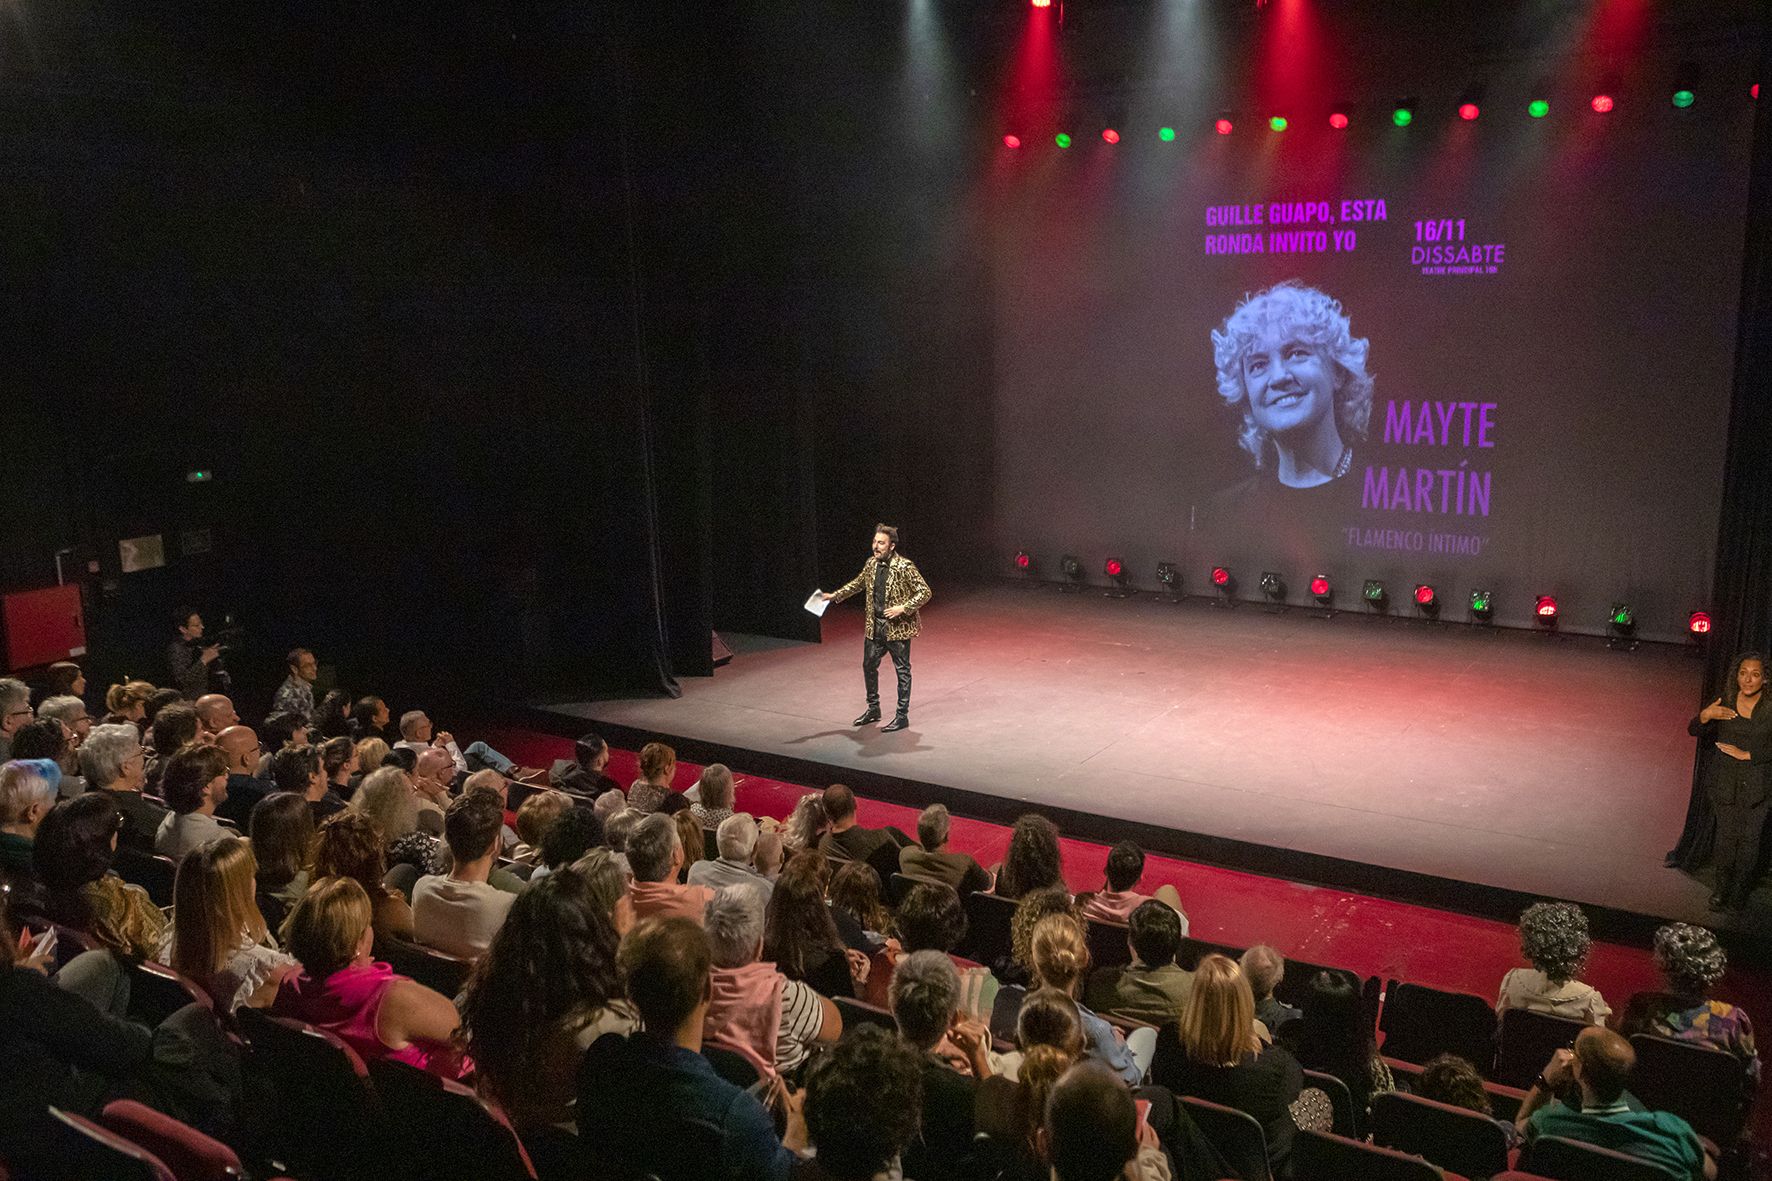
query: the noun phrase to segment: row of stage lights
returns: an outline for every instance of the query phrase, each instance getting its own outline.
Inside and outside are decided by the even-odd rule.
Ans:
[[[1637,622],[1633,606],[1621,600],[1610,605],[1606,621],[1610,634],[1622,638],[1632,637]],[[1414,584],[1409,598],[1422,617],[1438,619],[1443,604],[1439,590],[1431,584]],[[1107,593],[1115,597],[1128,597],[1134,593],[1124,562],[1115,556],[1104,560],[1103,572],[1113,585]],[[1469,592],[1468,609],[1471,621],[1484,625],[1492,621],[1495,595],[1489,590],[1475,587]],[[1360,599],[1369,609],[1381,613],[1390,609],[1391,597],[1383,580],[1367,579],[1361,584]],[[1213,565],[1207,579],[1221,601],[1231,601],[1237,589],[1238,582],[1230,566]],[[1264,570],[1257,582],[1264,598],[1273,604],[1283,604],[1288,590],[1284,575]],[[1557,597],[1548,593],[1535,597],[1534,618],[1543,628],[1555,628],[1561,613]],[[1181,597],[1181,574],[1176,562],[1158,562],[1155,573],[1157,581],[1173,600]],[[1319,606],[1334,609],[1335,585],[1329,575],[1319,573],[1309,580],[1309,594]],[[1697,609],[1689,614],[1687,632],[1695,641],[1705,637],[1713,630],[1710,613]],[[1059,566],[1068,584],[1081,588],[1085,568],[1076,556],[1063,555]],[[1018,550],[1013,560],[1015,571],[1024,578],[1033,578],[1037,567],[1030,552]]]
[[[1394,127],[1407,128],[1413,123],[1420,105],[1418,100],[1403,97],[1390,109],[1389,120]],[[1460,97],[1456,107],[1457,117],[1466,122],[1476,121],[1482,114],[1482,91],[1473,90]],[[1669,99],[1672,106],[1682,111],[1696,106],[1697,92],[1692,81],[1677,81]],[[1616,87],[1607,86],[1593,94],[1587,104],[1595,114],[1609,114],[1617,108]],[[1327,114],[1327,125],[1337,131],[1349,129],[1352,121],[1351,105],[1341,104],[1330,108]],[[1218,135],[1229,136],[1236,130],[1236,116],[1227,110],[1214,118],[1213,129]],[[1526,112],[1531,119],[1543,119],[1551,113],[1550,100],[1536,96],[1527,103]],[[1287,114],[1274,113],[1267,118],[1266,125],[1271,132],[1283,132],[1293,125]],[[1054,144],[1061,149],[1071,148],[1075,140],[1069,132],[1060,130],[1054,137]],[[1107,127],[1100,134],[1103,141],[1111,145],[1120,143],[1123,137],[1117,128]],[[1156,137],[1163,142],[1174,142],[1177,137],[1176,128],[1167,125],[1157,128]],[[1019,149],[1025,143],[1019,135],[1008,132],[1001,141],[1008,149]],[[1750,97],[1757,100],[1760,84],[1754,83],[1749,89]]]

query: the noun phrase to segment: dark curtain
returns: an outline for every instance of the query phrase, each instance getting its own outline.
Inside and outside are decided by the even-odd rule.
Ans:
[[[1748,651],[1765,652],[1772,629],[1772,120],[1763,101],[1757,105],[1751,170],[1737,349],[1722,504],[1712,595],[1714,629],[1708,641],[1703,694],[1694,711],[1718,696],[1735,655]],[[1716,821],[1705,791],[1716,752],[1701,746],[1695,755],[1692,790],[1682,833],[1668,860],[1683,869],[1692,870],[1710,861]],[[1772,77],[1772,39],[1763,39],[1757,77]]]

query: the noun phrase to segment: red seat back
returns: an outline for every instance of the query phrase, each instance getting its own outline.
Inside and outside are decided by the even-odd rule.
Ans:
[[[107,1129],[145,1149],[164,1162],[179,1181],[224,1181],[244,1175],[240,1159],[228,1146],[181,1122],[133,1100],[117,1100],[106,1105],[99,1120]]]
[[[369,1064],[370,1075],[383,1104],[397,1161],[396,1175],[419,1181],[534,1181],[535,1174],[524,1149],[510,1125],[469,1088],[385,1057]]]

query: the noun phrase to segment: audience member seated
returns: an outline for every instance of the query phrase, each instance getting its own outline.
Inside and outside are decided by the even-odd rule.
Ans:
[[[1170,1176],[1169,1164],[1150,1125],[1139,1120],[1131,1091],[1097,1063],[1084,1062],[1074,1065],[1054,1085],[1046,1104],[1039,1139],[1042,1157],[1050,1164],[1052,1181],[1163,1181]]]
[[[1490,1118],[1505,1134],[1510,1149],[1520,1142],[1519,1131],[1512,1122],[1495,1118],[1489,1094],[1482,1075],[1468,1060],[1453,1054],[1442,1054],[1426,1063],[1415,1085],[1415,1093],[1423,1098],[1476,1112]]]
[[[43,818],[34,840],[33,859],[42,890],[35,912],[42,917],[88,935],[106,947],[136,958],[152,958],[158,954],[167,928],[166,918],[141,887],[123,881],[110,871],[123,819],[108,793],[95,791],[57,805]],[[22,917],[31,917],[23,904],[17,909]]]
[[[515,823],[517,842],[511,853],[511,858],[515,863],[532,867],[542,864],[542,840],[549,826],[563,814],[574,806],[570,797],[559,791],[549,790],[532,793],[518,808]]]
[[[1241,1110],[1263,1124],[1271,1164],[1277,1176],[1286,1176],[1297,1127],[1289,1109],[1304,1087],[1299,1062],[1282,1046],[1264,1042],[1256,1035],[1253,994],[1236,961],[1217,954],[1203,956],[1196,969],[1193,989],[1178,1022],[1165,1023],[1159,1030],[1151,1081],[1179,1095],[1192,1096]]]
[[[1727,971],[1727,956],[1713,933],[1704,927],[1677,922],[1659,928],[1654,937],[1654,959],[1667,984],[1666,991],[1638,993],[1629,1000],[1619,1028],[1627,1037],[1642,1033],[1696,1043],[1729,1052],[1744,1062],[1750,1082],[1757,1084],[1760,1069],[1751,1022],[1741,1007],[1712,998],[1710,992]]]
[[[622,994],[617,969],[619,936],[589,877],[568,866],[519,895],[464,992],[461,1011],[478,1090],[520,1129],[547,1125],[575,1131],[578,1069],[586,1049],[604,1033],[630,1033],[638,1028],[637,1016]]]
[[[643,818],[627,838],[626,856],[634,878],[628,897],[635,919],[682,917],[700,923],[713,891],[704,886],[679,884],[678,879],[684,855],[676,824],[670,816],[655,814]]]
[[[509,793],[510,781],[505,775],[491,768],[483,768],[469,774],[461,783],[461,793],[476,791],[488,793],[496,800],[502,815],[509,810]],[[515,848],[519,840],[515,830],[508,825],[501,825],[501,857]],[[497,872],[514,883],[504,888],[521,889],[521,880],[513,878],[502,869]]]
[[[949,812],[943,804],[931,804],[918,815],[918,843],[899,849],[899,872],[920,880],[944,883],[961,894],[989,891],[992,885],[990,876],[970,854],[947,849],[951,824]]]
[[[742,1053],[762,1074],[795,1072],[807,1061],[815,1045],[835,1042],[843,1030],[835,1005],[802,982],[787,979],[772,962],[762,961],[765,908],[760,887],[748,883],[722,887],[708,904],[704,921],[711,954],[711,999],[705,1019],[704,1040]]]
[[[864,862],[847,862],[838,866],[832,875],[829,890],[829,900],[840,934],[847,928],[859,928],[864,939],[860,949],[871,954],[886,946],[892,918],[883,904],[880,876]]]
[[[752,866],[761,877],[772,886],[779,876],[784,860],[784,848],[781,836],[778,832],[760,831],[751,858]]]
[[[379,696],[367,695],[358,699],[351,712],[353,734],[361,741],[372,738],[388,741],[395,738],[395,733],[390,731],[391,713],[385,701]]]
[[[138,851],[151,852],[161,823],[170,811],[143,796],[146,751],[141,746],[139,733],[132,723],[95,726],[81,748],[81,764],[90,793],[97,790],[110,797],[123,817],[124,827],[119,839],[122,844]]]
[[[773,962],[790,979],[803,981],[826,997],[853,997],[858,984],[865,984],[869,968],[868,956],[845,946],[824,895],[825,859],[815,851],[802,851],[787,863],[776,883],[769,900],[766,913],[764,958]]]
[[[80,776],[71,733],[61,721],[51,718],[40,718],[20,728],[13,736],[12,758],[19,760],[46,760],[55,763],[59,773],[58,794],[61,799],[72,798],[84,792],[86,784]]]
[[[174,702],[156,712],[150,725],[148,743],[152,756],[148,769],[148,787],[160,794],[165,795],[163,779],[170,758],[197,741],[200,735],[200,726],[194,708],[181,702]]]
[[[278,750],[272,757],[270,771],[277,791],[301,795],[307,802],[316,825],[345,808],[347,801],[331,790],[319,751],[312,745],[305,744]]]
[[[733,814],[736,787],[732,771],[723,764],[716,763],[706,766],[697,785],[699,798],[688,810],[705,829],[717,829],[720,823]]]
[[[90,733],[93,723],[85,702],[80,696],[65,694],[48,695],[37,708],[37,716],[39,720],[49,719],[61,722],[73,736],[72,745],[76,752]]]
[[[1533,967],[1512,969],[1503,976],[1496,1008],[1499,1012],[1513,1007],[1602,1025],[1612,1011],[1597,990],[1575,978],[1585,963],[1591,945],[1586,915],[1572,903],[1540,902],[1528,907],[1521,915],[1519,926],[1522,953]]]
[[[1168,884],[1159,885],[1150,896],[1138,891],[1145,863],[1144,852],[1134,841],[1121,841],[1111,849],[1107,860],[1104,887],[1084,900],[1082,914],[1085,920],[1126,925],[1132,912],[1143,903],[1153,899],[1171,906],[1180,916],[1182,937],[1188,935],[1188,920],[1175,887]]]
[[[531,876],[531,881],[537,881],[555,871],[577,862],[603,840],[604,832],[594,813],[578,807],[569,807],[550,824],[542,835],[539,853],[539,864]],[[625,875],[627,867],[624,859],[621,866]]]
[[[210,693],[199,697],[192,706],[198,718],[200,735],[211,741],[223,730],[241,721],[231,699],[227,695],[219,693]]]
[[[1011,918],[1011,950],[1009,959],[992,966],[996,976],[1005,984],[1027,985],[1031,979],[1033,962],[1031,950],[1033,930],[1039,922],[1050,915],[1061,914],[1076,917],[1077,912],[1071,895],[1062,886],[1031,891],[1019,900]]]
[[[862,1026],[815,1061],[808,1069],[804,1097],[804,1122],[814,1156],[796,1169],[796,1177],[811,1181],[866,1181],[903,1176],[901,1158],[917,1139],[924,1100],[920,1055],[897,1037],[876,1025]]]
[[[1004,860],[995,873],[994,893],[1001,897],[1017,900],[1034,891],[1055,888],[1069,890],[1063,878],[1058,830],[1050,820],[1039,814],[1026,814],[1015,821]]]
[[[256,903],[270,931],[279,930],[289,910],[306,893],[316,839],[316,828],[308,801],[301,795],[291,792],[276,792],[260,801],[253,811],[248,829],[256,862]]]
[[[349,694],[338,688],[328,692],[316,707],[310,719],[313,731],[324,739],[344,737],[356,741],[356,732],[352,720],[352,704]]]
[[[1175,960],[1182,939],[1182,921],[1179,913],[1165,903],[1152,899],[1138,906],[1131,914],[1127,936],[1133,962],[1125,967],[1098,970],[1090,975],[1083,995],[1086,1007],[1112,1016],[1159,1026],[1174,1021],[1185,1007],[1193,985],[1193,973],[1180,967]]]
[[[787,821],[778,826],[786,857],[807,849],[816,849],[831,825],[825,812],[822,792],[809,792],[798,799]]]
[[[397,767],[384,766],[366,777],[349,806],[372,821],[383,837],[388,868],[404,865],[422,875],[442,872],[441,860],[436,841],[427,833],[419,831],[419,799],[411,779],[406,772]]]
[[[1273,992],[1284,979],[1285,963],[1283,956],[1271,945],[1258,944],[1245,951],[1238,962],[1250,986],[1256,1002],[1256,1017],[1272,1037],[1277,1035],[1282,1026],[1303,1016],[1302,1011],[1279,1001]]]
[[[349,878],[361,885],[372,906],[372,928],[375,936],[414,940],[412,911],[404,895],[383,883],[387,870],[385,843],[373,820],[360,811],[348,809],[328,819],[320,828],[315,847],[311,877],[315,880],[326,877]]]
[[[901,1039],[918,1054],[923,1083],[921,1134],[907,1150],[903,1162],[905,1173],[921,1181],[957,1181],[969,1175],[963,1166],[973,1150],[976,1083],[991,1076],[990,1034],[984,1023],[970,1018],[961,1006],[961,979],[949,957],[938,950],[912,952],[895,965],[888,1000]],[[949,1056],[959,1056],[969,1074],[954,1068]]]
[[[1362,1120],[1374,1094],[1396,1089],[1390,1072],[1377,1051],[1371,1018],[1365,1009],[1358,980],[1347,972],[1317,971],[1307,983],[1301,1019],[1286,1024],[1281,1042],[1303,1067],[1332,1075],[1348,1085],[1357,1118]]]
[[[616,853],[625,855],[626,844],[629,837],[638,824],[649,814],[630,807],[623,807],[610,815],[604,825],[605,843]]]
[[[462,750],[449,731],[435,731],[432,721],[423,710],[413,710],[403,714],[400,720],[401,740],[393,745],[397,748],[409,749],[420,755],[425,749],[440,750],[450,755],[457,775],[466,775],[482,769],[494,770],[505,776],[529,776],[512,761],[482,741],[475,741]]]
[[[609,1167],[635,1175],[650,1174],[664,1181],[785,1181],[807,1141],[799,1096],[781,1091],[788,1129],[779,1141],[769,1112],[750,1093],[720,1078],[700,1052],[711,994],[710,952],[706,935],[698,924],[679,917],[642,922],[621,943],[617,961],[627,994],[641,1018],[642,1030],[630,1035],[604,1034],[587,1049],[579,1074],[578,1129],[583,1142],[604,1156]]]
[[[347,804],[354,790],[360,765],[355,744],[348,736],[333,736],[320,743],[319,750],[329,792]]]
[[[640,773],[629,789],[627,796],[627,806],[646,814],[663,810],[670,797],[678,795],[671,786],[677,763],[674,749],[662,743],[652,742],[642,747],[638,757]]]
[[[298,714],[312,722],[317,711],[312,687],[318,678],[318,665],[316,656],[308,649],[297,647],[286,655],[287,676],[275,693],[271,708],[273,712],[288,712]]]
[[[333,1033],[367,1061],[388,1057],[449,1078],[463,1072],[459,1054],[452,1045],[461,1024],[452,1000],[372,960],[371,900],[356,881],[344,878],[320,878],[291,912],[284,931],[288,951],[299,961],[302,971],[285,977],[270,1010],[274,1015],[293,1018]]]
[[[69,696],[83,700],[87,687],[87,681],[79,663],[64,660],[51,663],[46,670],[43,694],[45,702],[56,697]]]
[[[1045,989],[1029,993],[1017,1017],[1017,1052],[992,1059],[993,1073],[977,1083],[974,1116],[976,1131],[992,1138],[1002,1154],[1000,1181],[1048,1181],[1049,1172],[1041,1157],[1039,1134],[1047,1101],[1054,1083],[1073,1065],[1084,1058],[1085,1043],[1073,1000],[1057,990]]]
[[[308,741],[309,725],[305,715],[280,710],[267,717],[259,731],[262,742],[262,751],[258,765],[253,772],[260,778],[269,779],[271,760],[277,752],[288,747],[306,745]]]
[[[458,775],[456,766],[449,752],[439,748],[424,748],[415,755],[415,761],[411,776],[411,783],[419,798],[420,812],[439,816],[447,809],[453,797]]]
[[[696,818],[690,809],[684,809],[671,816],[677,831],[682,858],[676,881],[680,883],[686,882],[688,872],[697,861],[705,860],[706,843],[708,832]]]
[[[228,1013],[241,1006],[266,1007],[273,1001],[284,979],[300,968],[295,959],[279,950],[255,901],[256,860],[247,839],[226,837],[189,851],[179,864],[175,887],[169,964],[206,991],[220,1012]]]
[[[466,792],[451,803],[445,822],[445,839],[453,859],[448,875],[426,875],[413,886],[412,901],[415,936],[420,942],[463,959],[477,959],[486,952],[517,896],[497,888],[487,881],[500,848],[503,814],[496,800],[483,792]]]
[[[625,936],[634,924],[631,908],[623,904],[632,878],[623,858],[603,846],[589,850],[570,867],[589,882],[592,897],[599,910],[609,918],[618,935]]]
[[[970,1018],[989,1019],[999,985],[987,967],[953,954],[968,929],[968,919],[959,895],[949,885],[933,882],[918,882],[904,897],[892,922],[901,950],[888,954],[894,963],[902,963],[904,957],[919,951],[934,951],[946,955],[958,974],[960,991],[958,1009]],[[891,977],[884,981],[869,980],[869,997],[882,1004],[888,995]]]
[[[606,742],[595,733],[587,733],[576,739],[573,758],[556,760],[549,769],[549,783],[553,787],[598,800],[610,790],[620,791],[619,785],[605,773],[609,758],[609,750]]]
[[[359,739],[354,746],[359,769],[352,777],[350,785],[352,797],[367,776],[382,767],[389,754],[390,749],[385,740],[377,737]]]
[[[160,712],[167,706],[185,704],[192,699],[186,698],[177,688],[161,687],[153,690],[148,698],[145,708],[145,723],[151,730],[152,724]]]
[[[216,807],[226,799],[228,773],[224,756],[213,746],[191,745],[166,760],[161,786],[171,812],[163,820],[157,833],[154,848],[155,853],[179,861],[188,850],[230,834],[230,830],[215,819]]]
[[[1034,927],[1030,945],[1034,988],[1053,988],[1076,1000],[1089,966],[1089,956],[1085,934],[1080,922],[1069,914],[1054,914],[1044,918]],[[1138,1085],[1144,1071],[1135,1063],[1132,1053],[1117,1031],[1106,1021],[1080,1003],[1077,1007],[1079,1024],[1084,1033],[1089,1053],[1103,1061],[1130,1085]]]
[[[1716,1177],[1716,1162],[1708,1155],[1689,1123],[1672,1113],[1646,1111],[1625,1089],[1635,1062],[1635,1051],[1620,1033],[1595,1025],[1581,1031],[1571,1049],[1557,1049],[1521,1105],[1515,1124],[1528,1144],[1540,1136],[1555,1136],[1600,1146],[1648,1161],[1679,1177],[1708,1181]],[[1554,1097],[1566,1082],[1578,1084],[1581,1102],[1577,1109]]]
[[[128,723],[136,726],[140,738],[146,718],[146,704],[157,690],[150,682],[135,680],[109,686],[106,695],[105,702],[107,713],[105,723]]]
[[[0,762],[9,761],[13,758],[11,751],[15,735],[25,725],[32,721],[35,715],[31,705],[29,687],[23,682],[13,678],[0,678]]]
[[[877,855],[887,862],[887,872],[897,865],[898,851],[913,842],[896,827],[869,829],[859,826],[856,813],[856,801],[853,792],[845,785],[833,784],[823,792],[824,813],[828,816],[830,827],[818,842],[818,849],[825,856],[835,861],[855,861],[873,864]],[[884,852],[886,846],[891,846],[890,853]],[[877,872],[883,867],[874,865]]]
[[[752,859],[759,836],[758,824],[748,812],[730,815],[719,824],[716,833],[718,859],[698,861],[689,867],[687,878],[689,883],[716,889],[729,885],[748,884],[757,887],[765,904],[773,888],[772,883],[754,868]]]
[[[277,789],[271,779],[259,777],[258,770],[261,760],[261,750],[258,736],[250,727],[234,724],[216,735],[215,746],[223,755],[228,772],[227,797],[220,806],[217,814],[244,829],[249,823],[252,811],[261,800]]]

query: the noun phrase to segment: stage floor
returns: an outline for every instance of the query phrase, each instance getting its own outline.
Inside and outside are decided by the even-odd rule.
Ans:
[[[738,655],[711,678],[685,678],[682,698],[544,704],[552,713],[823,765],[832,782],[859,771],[1271,847],[1652,915],[1706,921],[1707,887],[1661,864],[1681,829],[1694,746],[1684,729],[1699,692],[1700,662],[1670,646],[1611,652],[1600,641],[1406,621],[1210,605],[1005,586],[944,594],[925,612],[924,633],[915,643],[912,727],[894,735],[848,725],[862,707],[860,614],[853,603],[833,607],[824,620],[823,645],[727,636]],[[894,688],[889,659],[880,672],[888,717]]]

